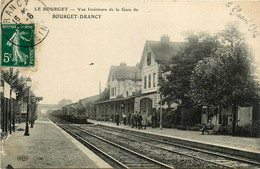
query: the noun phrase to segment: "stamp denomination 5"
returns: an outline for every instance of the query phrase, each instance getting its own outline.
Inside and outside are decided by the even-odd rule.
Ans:
[[[2,43],[2,66],[9,66],[26,67],[35,65],[35,57],[34,46],[40,44],[47,36],[49,32],[49,28],[43,19],[45,15],[49,15],[48,11],[38,13],[34,11],[35,6],[40,6],[47,7],[41,0],[34,1],[36,0],[12,0],[7,2],[2,9],[1,15]]]

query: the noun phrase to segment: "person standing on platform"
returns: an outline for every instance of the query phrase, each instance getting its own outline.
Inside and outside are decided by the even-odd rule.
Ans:
[[[123,124],[126,125],[126,115],[127,114],[123,113]]]
[[[138,116],[137,120],[138,118],[138,129],[142,129],[142,116],[139,112]]]
[[[152,119],[151,118],[152,122],[152,128],[156,128],[157,118],[157,116],[155,112],[153,112]]]
[[[142,127],[143,125],[145,130],[146,129],[147,123],[147,118],[148,120],[147,114],[144,110],[144,113],[142,119]]]
[[[119,125],[119,114],[116,114],[115,120],[117,125],[118,127]]]
[[[137,110],[134,116],[134,122],[136,129],[138,125],[138,117]]]
[[[132,113],[131,116],[131,128],[134,128],[134,113]]]
[[[131,114],[132,113],[128,112],[128,125],[131,126]]]

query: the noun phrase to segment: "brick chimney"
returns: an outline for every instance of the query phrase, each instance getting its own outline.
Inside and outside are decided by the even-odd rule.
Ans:
[[[170,39],[168,35],[167,34],[163,34],[161,37],[161,43],[164,44],[168,44]]]
[[[121,61],[120,66],[126,66],[126,63],[122,62]]]

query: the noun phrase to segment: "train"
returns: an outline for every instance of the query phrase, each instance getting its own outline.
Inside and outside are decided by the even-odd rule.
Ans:
[[[74,123],[84,124],[88,123],[88,115],[86,113],[86,108],[82,105],[72,104],[68,104],[70,105],[67,105],[63,107],[62,108],[62,113],[61,118],[62,118],[66,120]]]

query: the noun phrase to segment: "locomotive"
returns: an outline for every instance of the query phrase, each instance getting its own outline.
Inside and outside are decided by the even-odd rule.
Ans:
[[[86,113],[86,108],[81,104],[79,105],[75,103],[73,104],[67,105],[62,108],[62,112],[63,112],[62,118],[68,121],[70,121],[74,123],[84,124],[88,122],[87,121],[88,117]]]

